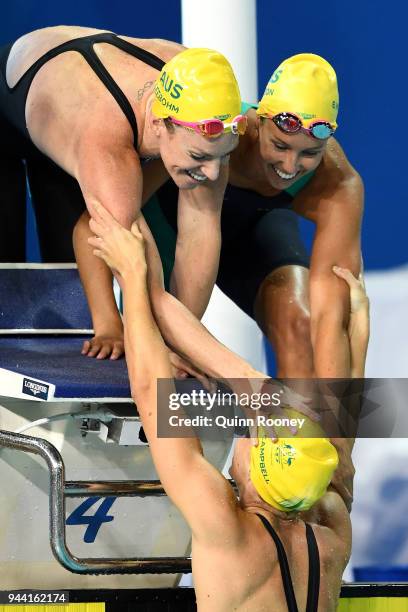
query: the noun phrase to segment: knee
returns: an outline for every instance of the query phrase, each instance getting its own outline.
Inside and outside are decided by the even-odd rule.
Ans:
[[[286,344],[299,346],[300,344],[309,345],[311,341],[311,336],[310,313],[299,305],[290,304],[281,314],[281,316],[268,318],[266,327],[267,327],[268,336],[276,339]]]
[[[289,312],[288,317],[288,321],[289,333],[295,338],[299,341],[310,343],[311,335],[311,330],[310,313],[299,307],[295,309],[294,308],[294,312]]]

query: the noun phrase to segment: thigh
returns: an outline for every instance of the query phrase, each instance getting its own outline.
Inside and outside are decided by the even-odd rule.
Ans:
[[[276,270],[285,266],[294,266],[309,267],[309,258],[300,236],[299,225],[297,215],[289,208],[274,208],[264,213],[255,223],[239,233],[233,241],[229,240],[223,242],[217,284],[230,298],[250,316],[254,318],[254,307],[259,290],[264,280]]]
[[[44,262],[75,262],[72,240],[72,236],[75,225],[86,206],[81,190],[77,181],[44,155],[38,154],[27,158],[27,168],[31,197],[36,217],[41,255]]]

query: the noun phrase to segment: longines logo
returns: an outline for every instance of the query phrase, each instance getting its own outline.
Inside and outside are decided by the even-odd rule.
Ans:
[[[23,384],[22,393],[28,395],[33,396],[39,399],[47,400],[48,396],[49,386],[37,382],[26,378],[23,378]]]

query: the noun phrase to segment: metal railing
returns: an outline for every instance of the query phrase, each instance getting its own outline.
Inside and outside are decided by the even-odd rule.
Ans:
[[[49,442],[43,439],[0,430],[0,447],[13,449],[31,453],[41,456],[46,462],[49,473],[49,506],[50,546],[56,560],[66,569],[74,573],[83,574],[162,574],[191,573],[191,559],[186,557],[132,558],[78,558],[71,553],[66,544],[65,515],[65,497],[118,496],[165,496],[161,482],[148,480],[128,481],[79,481],[75,482],[65,481],[65,469],[62,457],[57,449]]]

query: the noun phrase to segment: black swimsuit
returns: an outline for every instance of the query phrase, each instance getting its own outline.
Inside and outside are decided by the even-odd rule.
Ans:
[[[320,583],[320,564],[319,553],[315,536],[312,527],[306,522],[306,535],[309,558],[309,565],[308,588],[306,612],[317,612],[318,608],[318,604]],[[257,514],[268,532],[274,541],[277,548],[278,558],[281,571],[282,579],[289,612],[298,612],[298,610],[287,558],[282,542],[273,527],[264,516]]]
[[[46,62],[64,52],[76,51],[81,54],[115,99],[128,120],[133,132],[135,149],[137,148],[138,136],[137,122],[130,103],[97,56],[93,48],[96,43],[109,43],[160,71],[164,64],[163,60],[111,33],[106,32],[70,40],[50,50],[37,60],[22,76],[13,88],[9,88],[6,79],[6,65],[13,43],[0,48],[0,128],[2,136],[2,146],[0,156],[0,183],[2,187],[0,235],[0,261],[25,261],[24,237],[25,183],[27,174],[38,226],[43,261],[73,261],[72,230],[78,218],[86,207],[78,182],[65,172],[44,155],[40,153],[31,140],[26,126],[25,113],[26,99],[32,82],[38,71]]]
[[[63,43],[45,53],[26,71],[12,88],[8,87],[6,79],[6,67],[8,57],[14,42],[0,49],[1,89],[1,105],[0,109],[4,116],[30,140],[25,120],[25,109],[27,96],[33,79],[42,66],[51,59],[65,52],[75,51],[81,54],[115,99],[130,123],[134,136],[134,144],[137,149],[137,142],[138,132],[136,119],[130,103],[120,88],[109,73],[94,51],[93,46],[98,43],[109,43],[127,53],[160,71],[164,65],[163,60],[117,36],[117,34],[105,32],[97,34],[76,38]]]
[[[309,267],[309,257],[300,235],[299,218],[292,208],[293,197],[286,191],[272,197],[264,197],[250,190],[236,187],[229,184],[226,189],[222,208],[221,219],[222,242],[217,280],[216,285],[249,316],[254,318],[254,305],[260,286],[268,275],[281,266],[293,265],[305,267]],[[161,210],[173,231],[177,233],[177,215],[178,189],[171,179],[158,192],[158,198]]]

